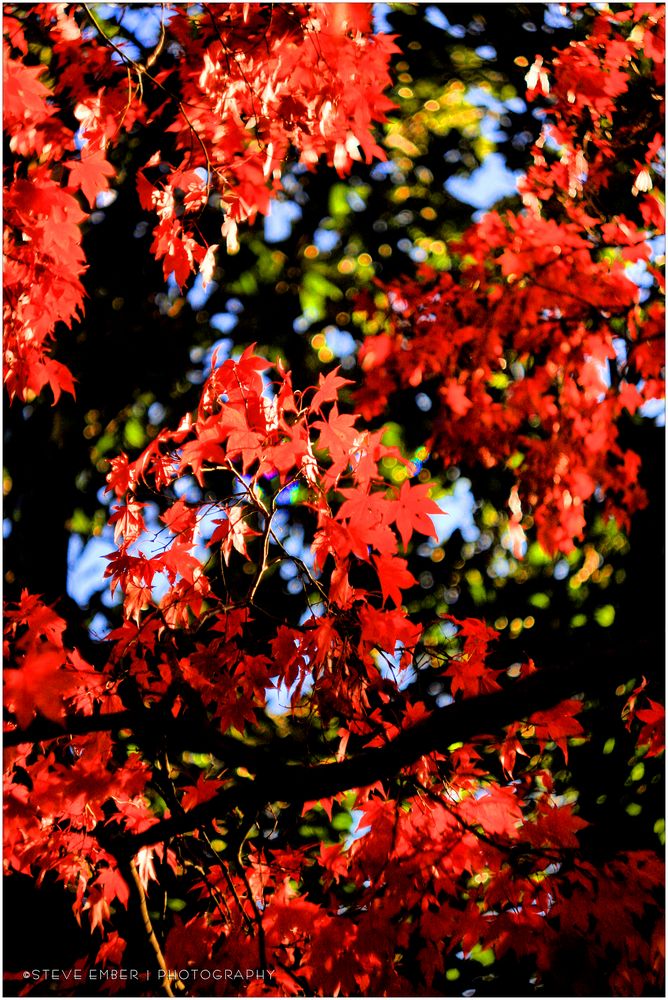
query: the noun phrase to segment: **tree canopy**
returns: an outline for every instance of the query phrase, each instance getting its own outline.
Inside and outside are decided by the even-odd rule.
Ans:
[[[663,146],[664,6],[656,4],[38,4],[4,5],[5,745],[6,994],[168,996],[663,995],[663,694]]]

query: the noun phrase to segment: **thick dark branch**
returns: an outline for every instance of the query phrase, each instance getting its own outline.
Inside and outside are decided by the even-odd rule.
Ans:
[[[69,738],[99,732],[131,731],[135,740],[147,750],[153,745],[168,746],[173,750],[210,753],[230,767],[244,767],[253,771],[261,769],[268,759],[282,759],[292,748],[292,742],[281,738],[279,747],[271,744],[267,747],[248,745],[237,739],[219,734],[214,728],[183,718],[175,719],[164,714],[159,705],[154,708],[140,710],[132,709],[91,716],[69,715],[60,723],[38,717],[24,729],[7,730],[4,734],[4,746],[9,747],[61,738]]]
[[[580,693],[592,698],[611,693],[611,689],[634,674],[634,662],[626,651],[610,655],[592,654],[589,664],[581,660],[567,667],[541,671],[524,680],[512,683],[507,689],[443,707],[422,722],[404,731],[384,747],[364,751],[340,762],[310,766],[298,764],[275,763],[270,751],[260,751],[254,780],[243,780],[223,788],[215,798],[196,807],[186,814],[161,821],[140,834],[122,838],[122,850],[134,853],[141,847],[166,840],[175,835],[194,829],[211,818],[225,815],[232,809],[257,810],[269,802],[301,802],[325,798],[346,790],[366,786],[390,777],[431,751],[445,751],[450,744],[497,732],[511,722],[525,718],[534,712],[551,708],[565,698]],[[206,734],[201,734],[201,744],[206,745]],[[635,663],[642,655],[638,649]]]
[[[153,743],[173,750],[212,753],[230,768],[243,767],[255,775],[253,780],[237,778],[213,799],[184,814],[164,820],[138,835],[114,836],[113,849],[126,856],[133,856],[140,847],[166,840],[175,835],[192,830],[216,816],[223,816],[234,807],[255,812],[269,802],[299,802],[321,799],[352,788],[363,787],[390,777],[431,751],[445,751],[449,745],[489,734],[498,734],[505,725],[551,707],[567,697],[582,692],[588,699],[610,694],[617,684],[642,670],[652,674],[651,658],[658,651],[639,643],[631,649],[581,651],[570,665],[547,668],[521,681],[510,682],[504,690],[452,704],[434,711],[426,720],[404,731],[383,747],[359,752],[340,762],[311,765],[288,762],[294,749],[281,739],[262,746],[252,746],[216,732],[212,727],[187,718],[174,719],[159,707],[143,711],[129,710],[90,717],[68,717],[62,725],[38,718],[25,729],[5,733],[5,746],[94,732],[130,729],[148,752]]]
[[[135,714],[130,711],[120,711],[112,713],[90,716],[83,716],[79,715],[66,717],[62,723],[54,722],[40,717],[35,719],[24,729],[15,729],[3,732],[3,742],[6,747],[16,746],[21,744],[41,742],[62,737],[81,735],[97,732],[111,732],[133,727],[136,720]]]

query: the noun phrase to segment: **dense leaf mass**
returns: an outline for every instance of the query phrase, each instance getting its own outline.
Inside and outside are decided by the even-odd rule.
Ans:
[[[448,268],[424,262],[415,275],[365,281],[347,298],[361,338],[355,379],[344,377],[355,362],[308,376],[273,350],[212,348],[184,403],[178,391],[150,435],[126,421],[124,445],[86,476],[105,502],[110,631],[97,642],[73,602],[21,588],[5,609],[5,869],[9,884],[54,891],[77,923],[70,963],[57,978],[31,958],[10,963],[11,989],[65,995],[376,996],[481,994],[660,995],[663,985],[661,824],[628,826],[642,808],[623,788],[657,789],[665,717],[651,638],[634,634],[632,647],[589,649],[575,642],[541,658],[499,641],[504,620],[452,614],[449,603],[424,600],[423,552],[440,552],[438,474],[457,465],[501,476],[507,550],[520,565],[528,537],[545,562],[586,542],[582,582],[602,566],[588,532],[596,509],[616,538],[648,504],[641,459],[630,431],[664,392],[659,238],[663,231],[661,120],[664,9],[657,4],[570,6],[571,44],[524,63],[527,101],[542,107],[515,202],[485,212],[448,246]],[[151,228],[150,252],[173,291],[218,283],[258,217],[308,174],[334,169],[329,218],[336,217],[337,186],[352,170],[419,147],[392,120],[383,146],[378,129],[395,105],[387,95],[401,39],[375,31],[367,4],[220,4],[162,9],[156,38],[142,55],[118,34],[124,8],[48,3],[7,7],[5,31],[5,378],[12,411],[28,421],[51,389],[56,427],[76,380],[57,355],[60,342],[84,330],[87,229],[116,189],[130,188]],[[428,395],[420,450],[411,456],[390,424],[405,392]],[[602,817],[622,799],[626,813],[613,834]],[[614,755],[621,791],[603,776]],[[333,299],[340,291],[319,272],[315,273]],[[221,241],[209,240],[213,212]]]
[[[209,281],[217,245],[204,246],[197,233],[197,216],[213,195],[225,217],[222,230],[228,249],[237,246],[237,223],[268,212],[271,199],[280,188],[281,169],[290,150],[297,151],[300,162],[312,168],[323,156],[344,176],[353,160],[369,159],[381,152],[371,133],[372,122],[382,121],[391,103],[383,94],[390,81],[387,64],[394,45],[388,37],[370,32],[370,11],[366,5],[276,5],[226,4],[223,11],[206,5],[195,20],[184,8],[164,22],[152,64],[163,48],[173,57],[173,67],[152,73],[112,43],[104,45],[100,33],[83,30],[68,4],[40,4],[31,9],[52,41],[53,89],[42,83],[45,67],[25,65],[20,56],[29,54],[20,12],[5,17],[4,128],[16,161],[15,175],[6,192],[5,377],[11,397],[31,398],[49,383],[57,400],[61,391],[74,392],[71,375],[50,357],[49,344],[58,321],[71,325],[83,306],[83,290],[79,280],[86,266],[78,225],[86,219],[76,195],[80,191],[91,209],[117,172],[108,157],[120,135],[140,124],[175,133],[175,163],[165,163],[157,149],[135,175],[141,204],[157,216],[151,250],[181,287],[196,270]],[[144,87],[155,87],[165,100],[150,112],[143,98]],[[137,86],[128,85],[129,70],[138,70]],[[60,184],[65,167],[68,184]]]
[[[538,539],[546,550],[569,552],[585,531],[585,505],[597,490],[606,497],[606,512],[624,526],[646,500],[638,483],[638,456],[619,444],[618,421],[623,412],[634,415],[645,402],[664,396],[662,380],[664,311],[660,283],[651,301],[642,301],[625,265],[644,261],[653,273],[651,241],[663,232],[663,197],[652,188],[651,169],[662,143],[662,134],[640,129],[633,117],[639,88],[662,80],[664,55],[659,23],[645,21],[641,8],[636,6],[633,31],[620,30],[628,15],[623,11],[597,18],[588,39],[561,52],[550,69],[539,58],[527,75],[530,99],[537,91],[552,95],[545,126],[534,148],[533,161],[520,185],[524,211],[489,212],[465,235],[457,249],[458,273],[439,273],[425,267],[417,282],[398,281],[385,287],[389,308],[380,333],[365,340],[362,355],[368,373],[357,400],[366,418],[383,411],[394,388],[434,383],[437,406],[431,444],[445,461],[509,466],[515,477],[508,504],[520,539],[522,504],[533,509]],[[635,218],[617,213],[612,191],[624,184],[636,197]]]

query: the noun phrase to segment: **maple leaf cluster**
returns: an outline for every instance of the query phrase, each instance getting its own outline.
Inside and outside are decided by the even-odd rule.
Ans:
[[[264,707],[267,686],[281,682],[294,689],[293,704],[297,703],[308,675],[321,714],[343,713],[347,720],[359,715],[358,694],[368,683],[382,684],[374,647],[380,642],[392,656],[397,645],[411,649],[419,634],[402,609],[403,592],[416,583],[398,549],[407,550],[413,532],[436,536],[430,515],[441,513],[425,486],[405,480],[400,490],[383,480],[378,464],[385,456],[401,457],[397,451],[382,444],[382,433],[357,429],[357,417],[340,412],[338,394],[349,382],[333,371],[305,392],[294,391],[290,374],[279,370],[274,381],[267,380],[268,362],[248,349],[237,361],[228,360],[212,370],[204,385],[195,420],[185,419],[174,432],[164,428],[134,463],[121,454],[113,463],[107,482],[120,501],[110,519],[118,546],[108,558],[112,589],[122,588],[126,618],[140,627],[146,611],[158,612],[160,623],[176,630],[202,620],[204,606],[215,608],[216,594],[205,568],[209,551],[220,551],[222,577],[241,557],[257,567],[246,592],[235,599],[227,587],[218,596],[224,601],[227,618],[216,627],[224,634],[192,663],[180,663],[193,687],[214,694],[211,679],[228,659],[235,681],[229,684],[222,728],[256,718],[253,712]],[[241,650],[246,649],[251,607],[261,599],[261,583],[274,558],[290,559],[276,526],[277,515],[294,489],[302,489],[313,532],[310,570],[300,558],[295,561],[306,585],[314,587],[325,610],[297,629],[281,624],[271,645],[272,657],[255,657],[250,670]],[[164,524],[157,553],[147,556],[141,545],[150,539],[138,493],[148,488],[169,496],[173,484],[190,475],[210,494],[213,480],[221,499],[171,503],[160,517]],[[348,661],[354,649],[357,667],[340,676],[335,665]],[[168,588],[158,596],[155,581],[163,576]],[[346,615],[346,632],[338,623]],[[240,635],[238,647],[229,640]]]
[[[107,477],[113,548],[106,556],[111,592],[122,601],[117,627],[82,655],[65,618],[39,596],[26,592],[5,614],[5,871],[63,886],[76,919],[92,940],[77,969],[122,969],[138,954],[128,911],[140,912],[149,954],[160,970],[198,971],[190,995],[236,995],[238,983],[212,974],[226,968],[272,971],[245,982],[248,995],[405,995],[443,992],[460,962],[498,963],[511,956],[541,982],[584,940],[588,956],[571,974],[576,994],[604,978],[614,996],[661,991],[661,860],[644,846],[595,852],[593,823],[557,774],[588,736],[597,701],[621,680],[620,731],[643,770],[664,752],[663,707],[629,678],[628,661],[542,671],[530,659],[507,667],[496,651],[497,632],[482,621],[406,610],[416,580],[409,559],[442,512],[414,465],[364,420],[378,416],[397,387],[431,386],[439,405],[428,447],[449,462],[469,460],[512,469],[511,524],[520,540],[531,509],[544,548],[565,551],[583,534],[585,504],[598,491],[622,525],[643,503],[636,456],[620,442],[619,419],[659,395],[661,306],[655,295],[642,299],[625,266],[639,261],[655,276],[649,240],[660,230],[660,201],[649,182],[656,173],[657,139],[619,119],[630,87],[659,83],[661,8],[641,3],[633,11],[601,8],[588,37],[528,71],[529,95],[550,94],[545,128],[522,186],[524,211],[490,212],[462,238],[457,269],[385,286],[384,331],[367,337],[360,354],[365,383],[357,389],[335,369],[304,388],[277,357],[272,363],[249,347],[234,358],[211,358],[194,411],[159,431],[137,457],[114,456]],[[141,67],[72,4],[42,4],[12,9],[5,21],[6,124],[12,156],[6,194],[7,384],[12,398],[74,390],[70,374],[48,354],[58,322],[73,323],[83,307],[81,226],[119,168],[112,153],[124,136],[157,123],[175,134],[178,163],[154,154],[136,176],[141,206],[157,215],[152,252],[180,286],[196,271],[210,280],[217,248],[200,242],[196,215],[208,202],[221,211],[222,235],[233,252],[237,224],[267,211],[291,149],[307,168],[323,158],[343,174],[357,157],[379,157],[371,126],[384,118],[391,39],[372,33],[368,5],[205,5],[166,12],[157,49]],[[26,18],[45,27],[54,43],[52,69],[33,66],[25,36]],[[640,213],[636,221],[596,209],[612,182],[628,184]],[[294,583],[284,617],[270,603],[274,575]],[[388,478],[389,459],[404,472],[400,487]]]
[[[417,280],[381,284],[386,304],[380,309],[366,292],[357,304],[382,331],[367,337],[359,353],[365,378],[356,400],[365,418],[382,414],[397,388],[419,388],[431,396],[434,414],[429,448],[445,463],[506,468],[515,480],[508,501],[508,523],[514,549],[519,552],[526,525],[535,524],[537,539],[547,552],[569,552],[584,533],[588,506],[595,499],[604,502],[603,512],[623,528],[647,500],[638,482],[640,458],[620,440],[620,425],[649,401],[663,399],[663,279],[653,260],[653,242],[664,233],[663,197],[653,186],[663,136],[634,119],[634,97],[645,86],[659,98],[664,66],[664,10],[656,4],[600,11],[587,38],[558,53],[551,67],[540,57],[527,74],[528,98],[549,94],[544,128],[533,152],[533,163],[520,183],[524,211],[490,211],[452,248],[459,265],[450,273],[423,267]],[[619,186],[635,199],[635,219],[615,212],[614,188]],[[650,280],[641,290],[628,268],[640,264]]]
[[[269,363],[249,350],[213,369],[203,386],[199,409],[174,431],[164,429],[134,463],[119,455],[107,479],[119,502],[112,516],[118,547],[108,560],[112,584],[123,591],[125,622],[109,635],[108,656],[96,670],[64,644],[65,621],[28,593],[7,614],[5,694],[12,748],[6,763],[5,859],[10,871],[52,873],[74,892],[73,911],[104,939],[92,962],[121,964],[126,943],[114,925],[129,902],[133,878],[145,894],[167,867],[200,905],[187,922],[174,921],[165,944],[165,960],[170,968],[266,967],[276,971],[272,988],[289,997],[307,989],[327,995],[407,993],[412,981],[395,956],[419,938],[418,962],[427,990],[444,970],[448,954],[489,948],[531,958],[540,973],[557,961],[563,932],[602,910],[613,914],[591,946],[602,961],[611,947],[617,956],[612,982],[616,992],[630,992],[657,962],[658,939],[645,940],[633,919],[653,912],[662,868],[649,852],[633,852],[603,872],[584,862],[573,876],[566,864],[588,823],[555,789],[541,756],[551,743],[568,759],[568,740],[583,736],[580,699],[528,714],[499,733],[420,751],[420,732],[439,718],[405,679],[419,662],[455,701],[501,691],[498,672],[486,663],[497,632],[478,621],[450,619],[425,628],[411,620],[401,602],[414,581],[402,556],[415,536],[433,534],[431,516],[440,510],[423,487],[406,480],[400,491],[383,480],[378,462],[390,453],[379,432],[359,430],[356,419],[340,411],[339,393],[348,383],[334,371],[303,392],[281,368],[269,382]],[[228,805],[256,795],[258,805],[297,796],[306,817],[344,807],[356,815],[361,835],[350,842],[274,847],[256,840],[231,872],[224,847],[210,848],[211,837],[244,838]],[[332,731],[318,751],[331,765],[267,767],[237,735],[262,734],[270,690],[285,690],[293,713],[315,717]],[[275,622],[262,601],[264,579],[276,563],[293,561],[301,574],[307,610],[298,624]],[[293,488],[304,489],[302,504],[314,522],[310,564],[286,551],[275,521],[282,497]],[[636,712],[637,692],[626,723],[644,722],[638,737],[652,755],[661,751],[654,703]],[[144,552],[150,537],[140,496],[169,499],[160,518],[158,552]],[[205,500],[173,502],[174,483],[192,476],[207,488]],[[340,774],[352,747],[369,761],[368,779]],[[617,871],[634,871],[638,879],[633,895],[617,889]],[[38,745],[29,736],[40,718],[57,725]],[[193,859],[186,868],[165,841],[188,832],[179,849]],[[210,774],[194,768],[192,748],[209,750]],[[456,635],[456,649],[434,640],[434,626]],[[313,902],[306,888],[314,879],[325,889],[325,901]],[[174,763],[151,763],[157,740]],[[396,775],[389,784],[381,780],[388,750]],[[250,567],[244,592],[227,581],[245,579],[236,563]],[[191,652],[183,650],[183,635],[192,635]],[[164,803],[160,815],[151,806],[158,795]],[[248,990],[267,992],[259,979]]]
[[[82,246],[82,227],[118,172],[113,150],[138,127],[157,125],[174,136],[177,159],[168,163],[157,150],[135,175],[140,205],[158,217],[151,250],[180,287],[197,271],[206,284],[212,278],[218,244],[203,245],[197,229],[197,215],[210,201],[216,205],[228,251],[237,250],[237,223],[269,212],[270,201],[281,189],[281,171],[292,150],[310,170],[323,158],[344,175],[355,160],[384,157],[370,130],[392,105],[384,93],[390,82],[387,65],[394,46],[389,36],[372,34],[370,5],[334,4],[257,5],[233,3],[162,9],[161,37],[148,67],[141,65],[106,35],[95,15],[75,4],[43,3],[6,9],[3,42],[4,126],[12,156],[5,160],[4,300],[5,316],[5,381],[11,398],[32,399],[48,384],[56,402],[61,392],[75,393],[72,374],[49,354],[59,322],[70,326],[83,312],[84,299],[81,277],[87,267]],[[26,30],[36,20],[53,44],[49,67],[30,64]],[[156,62],[163,51],[171,56],[171,67],[161,69]]]

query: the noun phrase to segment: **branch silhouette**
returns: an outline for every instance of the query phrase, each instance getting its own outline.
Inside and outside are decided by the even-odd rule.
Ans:
[[[281,761],[271,743],[263,748],[243,746],[234,740],[199,730],[188,732],[188,749],[213,752],[213,745],[228,764],[246,767],[254,775],[224,785],[216,796],[186,813],[159,821],[140,833],[132,835],[115,834],[108,845],[106,831],[99,831],[110,849],[132,855],[142,847],[164,842],[174,836],[196,829],[203,823],[232,809],[256,810],[268,803],[282,801],[296,803],[326,798],[349,789],[364,787],[391,777],[426,754],[436,751],[444,752],[451,744],[494,733],[508,724],[555,705],[567,697],[581,693],[587,700],[612,695],[616,686],[635,674],[629,649],[603,655],[585,654],[566,666],[545,669],[525,679],[514,682],[501,691],[454,703],[435,710],[428,718],[405,730],[383,747],[361,751],[342,761],[311,765]]]

